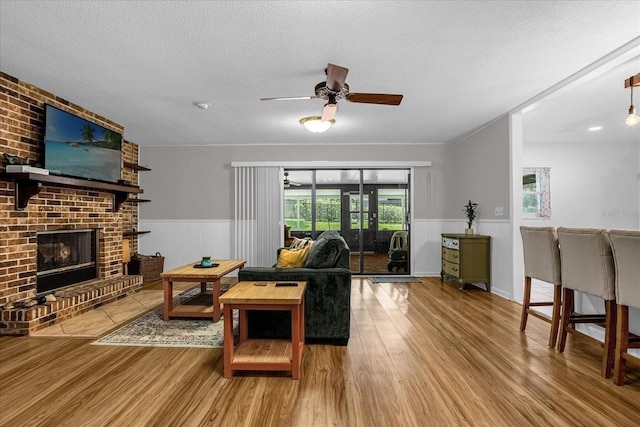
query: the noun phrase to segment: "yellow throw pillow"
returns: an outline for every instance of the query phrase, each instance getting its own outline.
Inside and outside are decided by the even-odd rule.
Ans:
[[[281,249],[276,266],[276,268],[299,268],[303,267],[308,255],[309,246],[297,250]]]

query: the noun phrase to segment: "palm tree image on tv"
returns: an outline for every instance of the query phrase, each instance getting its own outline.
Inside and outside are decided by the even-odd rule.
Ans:
[[[85,142],[91,143],[94,139],[94,135],[95,129],[89,124],[85,124],[81,131],[82,136]]]
[[[105,148],[109,148],[117,150],[121,149],[122,136],[115,132],[105,128],[103,128],[102,131],[103,139]]]
[[[121,158],[122,136],[118,133],[46,104],[45,157],[45,167],[49,169],[50,173],[103,181],[116,182],[121,178]]]

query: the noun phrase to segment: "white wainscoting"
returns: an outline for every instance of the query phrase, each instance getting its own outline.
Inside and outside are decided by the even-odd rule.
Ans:
[[[150,230],[150,234],[139,235],[139,253],[146,255],[152,255],[159,251],[165,258],[164,269],[166,271],[199,260],[204,256],[210,256],[214,259],[231,259],[231,241],[233,221],[229,220],[139,220],[139,230]],[[235,276],[237,272],[229,275]]]
[[[413,226],[413,275],[417,276],[430,277],[440,276],[441,268],[441,233],[463,233],[466,226],[466,221],[462,220],[432,219],[414,219]],[[514,288],[511,278],[511,264],[513,255],[511,249],[511,228],[509,220],[485,220],[479,222],[476,228],[476,233],[491,236],[491,292],[507,299],[512,299]]]
[[[139,237],[139,253],[147,255],[152,255],[159,251],[165,258],[165,271],[199,260],[203,256],[210,256],[214,259],[232,259],[233,220],[139,220],[139,229],[152,231]],[[441,266],[441,233],[461,233],[466,227],[465,220],[423,219],[415,219],[413,223],[413,276],[434,277],[440,276]],[[510,246],[510,223],[505,220],[486,220],[478,222],[477,233],[491,235],[491,258],[492,262],[491,281],[491,292],[507,299],[512,299],[514,287],[511,278],[512,253]],[[274,255],[273,263],[277,262]]]

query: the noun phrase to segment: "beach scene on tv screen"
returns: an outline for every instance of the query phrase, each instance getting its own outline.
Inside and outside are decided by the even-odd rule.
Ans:
[[[46,115],[45,146],[45,167],[53,174],[64,175],[102,181],[117,182],[121,176],[121,156],[122,136],[117,133],[51,106],[47,106]]]

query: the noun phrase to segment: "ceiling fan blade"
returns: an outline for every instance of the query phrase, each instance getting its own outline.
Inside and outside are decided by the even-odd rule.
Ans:
[[[403,99],[403,95],[395,94],[383,94],[361,93],[351,93],[347,95],[346,99],[351,102],[362,103],[378,104],[385,105],[399,105]]]
[[[321,121],[329,121],[334,120],[337,109],[337,103],[327,103],[323,108],[322,116],[321,117]]]
[[[326,87],[334,92],[339,92],[344,87],[347,74],[349,70],[346,68],[335,65],[329,63],[327,66],[327,72]]]
[[[280,100],[300,100],[317,99],[318,97],[314,95],[315,96],[310,96],[290,97],[277,97],[265,98],[261,98],[259,99],[265,101]]]

